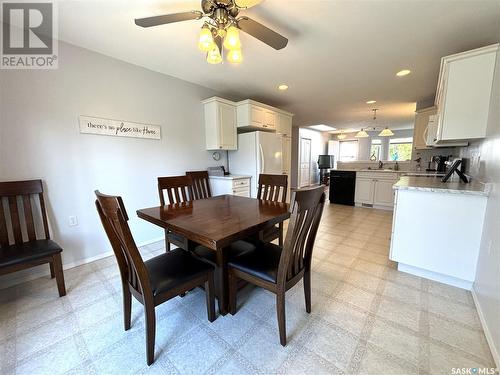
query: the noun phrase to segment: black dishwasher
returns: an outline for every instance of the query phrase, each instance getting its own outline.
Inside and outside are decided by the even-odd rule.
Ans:
[[[329,197],[330,203],[340,204],[354,206],[355,187],[356,179],[356,172],[354,171],[330,170],[330,182]]]

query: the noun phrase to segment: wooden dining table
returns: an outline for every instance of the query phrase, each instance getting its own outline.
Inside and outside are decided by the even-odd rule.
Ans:
[[[216,252],[216,264],[220,271],[218,273],[220,280],[216,280],[220,286],[217,294],[220,314],[225,315],[228,310],[228,285],[227,252],[228,246],[235,241],[246,238],[278,223],[282,222],[290,217],[289,205],[285,203],[269,201],[230,195],[222,195],[205,199],[196,200],[178,204],[173,204],[142,209],[137,211],[138,217],[183,236],[191,243],[202,245]]]

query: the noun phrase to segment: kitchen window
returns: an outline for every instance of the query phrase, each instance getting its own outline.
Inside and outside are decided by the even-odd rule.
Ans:
[[[370,160],[374,161],[381,160],[380,156],[381,154],[381,149],[382,143],[380,139],[374,139],[371,141],[370,156]]]
[[[358,142],[359,141],[356,140],[352,141],[340,141],[339,144],[339,161],[356,161],[358,157]]]
[[[406,138],[396,138],[390,139],[389,144],[389,159],[392,161],[404,161],[411,160],[412,149],[413,141],[413,137],[408,137]]]

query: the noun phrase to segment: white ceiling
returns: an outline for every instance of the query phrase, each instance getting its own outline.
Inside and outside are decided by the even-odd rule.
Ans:
[[[295,113],[294,125],[326,124],[340,128],[372,126],[370,107],[378,108],[378,125],[388,125],[394,128],[404,128],[413,122],[415,102],[433,95],[436,86],[440,57],[496,42],[500,23],[500,1],[371,1],[267,0],[243,13],[287,36],[290,42],[284,50],[277,51],[242,32],[244,62],[237,67],[228,63],[213,66],[206,63],[203,55],[197,48],[197,38],[202,21],[189,21],[146,29],[134,25],[134,18],[171,13],[200,8],[200,1],[146,0],[59,1],[59,39],[132,63],[214,89],[233,99],[251,98],[275,105]],[[394,74],[404,68],[412,69],[412,74],[401,79]],[[275,87],[280,83],[287,83],[290,89],[280,93]],[[364,103],[371,98],[378,101],[371,106]]]

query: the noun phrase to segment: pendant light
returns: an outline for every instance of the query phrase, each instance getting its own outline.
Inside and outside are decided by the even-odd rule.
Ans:
[[[364,138],[369,137],[369,135],[363,128],[353,137],[360,138]]]
[[[341,132],[341,133],[337,135],[337,139],[342,140],[346,138],[346,134],[345,134]]]
[[[389,137],[394,135],[394,133],[387,127],[381,131],[378,135],[384,137]]]

